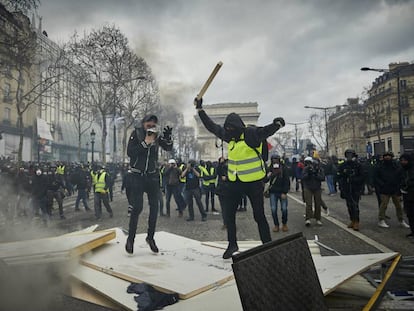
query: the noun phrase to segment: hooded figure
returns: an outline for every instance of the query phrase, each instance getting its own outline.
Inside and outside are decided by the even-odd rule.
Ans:
[[[264,202],[263,195],[264,185],[263,180],[266,175],[266,170],[265,161],[267,161],[267,147],[266,138],[272,135],[278,130],[286,124],[282,118],[275,118],[272,123],[262,127],[250,126],[246,126],[238,114],[234,113],[230,113],[226,118],[223,126],[215,123],[206,113],[202,107],[202,99],[195,98],[195,104],[199,116],[205,128],[217,137],[228,143],[228,166],[227,175],[228,185],[225,190],[222,211],[224,214],[224,222],[227,227],[228,246],[223,255],[224,260],[231,258],[232,254],[238,251],[235,217],[239,203],[243,195],[249,197],[253,210],[254,218],[257,223],[262,244],[271,241],[270,229],[264,211]]]

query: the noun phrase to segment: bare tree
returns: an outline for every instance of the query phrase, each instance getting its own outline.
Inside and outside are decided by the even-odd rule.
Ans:
[[[118,29],[113,26],[104,26],[100,29],[96,30],[92,30],[89,34],[85,34],[80,40],[75,32],[68,46],[68,53],[71,53],[76,64],[82,68],[88,75],[87,82],[91,84],[92,91],[91,96],[93,109],[99,114],[95,118],[101,123],[102,131],[102,159],[105,164],[106,160],[106,140],[108,133],[107,119],[112,117],[115,122],[116,108],[119,104],[118,91],[124,85],[128,78],[128,63],[130,51],[127,38]]]
[[[324,113],[314,113],[309,117],[308,124],[308,128],[312,138],[313,138],[317,145],[319,146],[320,150],[325,150],[326,146],[326,135],[325,124]]]
[[[57,69],[56,63],[61,62],[61,56],[58,52],[54,54],[44,51],[40,51],[40,47],[37,35],[30,27],[30,23],[27,17],[19,13],[14,13],[15,19],[14,27],[5,27],[0,30],[1,62],[2,68],[1,75],[10,82],[8,85],[8,91],[3,89],[3,93],[7,93],[10,101],[15,105],[17,114],[17,124],[20,138],[18,152],[18,161],[22,162],[22,156],[25,126],[24,121],[25,113],[35,105],[40,97],[50,89],[58,80],[61,73]]]
[[[122,155],[122,161],[125,162],[126,152],[126,147],[129,130],[136,125],[137,121],[141,120],[146,114],[151,113],[158,114],[160,104],[158,87],[156,82],[149,67],[143,58],[138,57],[135,53],[130,53],[129,58],[126,79],[119,93],[119,107],[120,115],[123,120]]]
[[[26,13],[30,11],[34,10],[38,8],[40,4],[40,0],[3,0],[5,7],[14,12],[17,12],[15,11]]]

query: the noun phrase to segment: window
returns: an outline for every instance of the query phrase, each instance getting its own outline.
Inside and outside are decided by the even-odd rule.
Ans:
[[[406,114],[402,116],[402,125],[405,127],[409,127],[410,123],[409,125],[409,116],[410,115]]]
[[[393,139],[389,138],[387,140],[387,149],[388,151],[392,151],[392,140]]]
[[[405,108],[409,106],[408,99],[408,97],[406,96],[400,96],[400,103],[402,108]]]
[[[4,110],[4,120],[10,121],[11,117],[11,109],[7,107],[5,107]]]
[[[12,101],[11,100],[11,86],[10,84],[6,82],[4,86],[4,100],[3,98],[4,102]]]
[[[407,81],[405,80],[400,80],[400,88],[401,90],[405,90],[407,86]]]

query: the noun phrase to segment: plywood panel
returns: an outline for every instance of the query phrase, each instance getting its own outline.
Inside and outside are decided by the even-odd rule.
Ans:
[[[127,288],[131,283],[129,282],[85,266],[79,265],[72,274],[74,278],[94,289],[97,292],[117,305],[117,309],[136,310],[138,309],[137,304],[134,299],[134,294],[127,293]],[[93,302],[98,303],[103,300],[96,295],[94,296],[89,295],[83,298]]]
[[[372,266],[388,261],[396,257],[399,253],[380,253],[376,254],[347,255],[341,256],[316,256],[312,258],[314,262],[322,289],[325,296],[336,289],[340,285],[354,276],[367,270]]]
[[[54,262],[71,258],[78,256],[115,238],[115,233],[114,229],[109,231],[101,231],[89,233],[82,233],[41,239],[4,243],[0,244],[0,257],[7,265],[16,265],[25,263],[41,263]]]
[[[181,299],[185,299],[224,283],[233,278],[233,274],[231,266],[231,260],[222,260],[223,250],[203,245],[198,241],[165,232],[157,232],[155,238],[161,253],[156,254],[152,253],[145,241],[146,234],[136,235],[134,256],[126,253],[124,247],[126,239],[121,230],[117,228],[117,238],[84,257],[82,263],[90,267],[132,282],[144,282],[152,285],[161,291],[178,293]]]

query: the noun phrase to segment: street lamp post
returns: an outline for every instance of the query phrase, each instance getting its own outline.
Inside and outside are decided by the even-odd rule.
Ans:
[[[388,69],[378,69],[367,67],[363,67],[359,70],[364,71],[374,71],[384,73],[389,73],[394,74],[397,80],[397,95],[398,117],[399,138],[400,144],[400,154],[404,154],[404,137],[403,133],[402,116],[402,111],[400,95],[400,68],[397,67],[395,71],[391,71]]]
[[[95,132],[93,128],[90,134],[91,142],[92,159],[92,165],[94,162],[94,146],[96,133]]]
[[[89,142],[86,142],[86,162],[88,162],[88,158],[89,146]]]
[[[288,123],[286,124],[294,125],[295,129],[295,154],[298,154],[298,131],[297,126],[302,124],[306,124],[308,122],[302,122],[298,123]]]

